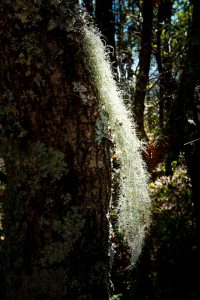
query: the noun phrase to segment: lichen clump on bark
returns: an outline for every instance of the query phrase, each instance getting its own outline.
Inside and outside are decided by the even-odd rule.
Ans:
[[[111,129],[113,138],[119,158],[121,162],[120,173],[120,196],[118,202],[118,227],[119,231],[123,232],[126,239],[131,250],[132,262],[134,265],[140,254],[144,240],[145,232],[149,225],[150,221],[150,198],[147,189],[147,175],[145,166],[141,156],[142,143],[138,139],[135,132],[135,126],[133,122],[130,118],[129,113],[125,106],[121,95],[113,76],[106,48],[101,39],[100,33],[92,26],[85,26],[83,37],[83,48],[85,63],[90,75],[90,79],[96,88],[97,94],[103,109],[107,115],[108,121],[108,125]]]

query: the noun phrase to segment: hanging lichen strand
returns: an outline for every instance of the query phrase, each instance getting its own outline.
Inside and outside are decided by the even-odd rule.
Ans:
[[[90,26],[84,28],[83,46],[84,50],[85,63],[88,69],[90,76],[90,80],[94,82],[94,87],[96,85],[98,97],[105,112],[108,117],[109,127],[110,125],[116,148],[116,152],[120,153],[119,157],[121,162],[120,173],[120,194],[118,202],[118,230],[123,233],[131,250],[132,263],[135,264],[141,252],[142,247],[146,230],[150,222],[150,200],[147,189],[147,176],[145,167],[141,155],[141,144],[136,135],[134,125],[130,118],[114,79],[111,69],[107,51],[101,39],[100,33],[94,27]]]

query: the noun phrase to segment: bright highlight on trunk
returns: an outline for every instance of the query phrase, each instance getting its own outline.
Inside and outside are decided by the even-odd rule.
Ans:
[[[125,106],[121,95],[118,89],[112,73],[107,51],[100,37],[100,33],[96,29],[92,27],[84,27],[83,42],[84,54],[85,63],[90,75],[90,80],[93,81],[97,91],[97,95],[101,104],[108,116],[108,122],[112,132],[116,146],[116,151],[120,153],[119,157],[121,162],[120,173],[120,197],[118,203],[118,209],[119,213],[118,220],[118,224],[119,230],[123,232],[126,239],[131,250],[132,262],[134,265],[140,255],[145,235],[145,231],[148,227],[150,222],[150,200],[147,189],[147,175],[144,163],[141,156],[141,150],[142,146],[136,135],[134,125],[129,116],[129,113]]]

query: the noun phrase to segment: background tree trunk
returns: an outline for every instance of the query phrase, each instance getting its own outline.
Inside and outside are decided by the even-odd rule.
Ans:
[[[90,15],[93,15],[94,13],[93,1],[91,0],[84,0],[83,3],[87,11]]]
[[[134,117],[136,121],[138,134],[140,138],[147,140],[147,136],[145,132],[144,125],[144,104],[146,92],[146,88],[148,83],[150,64],[151,55],[152,51],[152,47],[151,43],[152,37],[153,15],[153,5],[152,0],[143,1],[142,11],[143,15],[142,31],[141,36],[141,46],[139,56],[139,69],[136,81],[135,93],[134,98],[133,107],[133,111]]]
[[[189,141],[191,133],[193,138],[198,126],[195,129],[195,122],[198,123],[198,121],[195,116],[196,112],[195,105],[195,89],[197,85],[198,81],[199,60],[197,54],[199,49],[198,42],[199,37],[196,31],[199,33],[197,24],[199,21],[199,17],[196,16],[198,10],[195,6],[196,1],[193,1],[193,9],[192,20],[188,30],[188,36],[187,53],[185,59],[185,63],[180,77],[180,81],[175,101],[173,103],[168,122],[167,122],[165,130],[165,134],[170,137],[170,149],[168,157],[168,166],[174,160],[176,160],[181,151],[185,150],[183,145]],[[191,120],[193,121],[191,124]]]
[[[160,76],[159,83],[159,124],[162,131],[165,125],[172,103],[173,97],[173,93],[175,88],[174,86],[174,82],[172,74],[172,59],[170,51],[170,42],[168,38],[168,32],[170,32],[171,24],[172,11],[173,1],[161,0],[158,7],[157,21],[156,44],[157,47],[155,55],[158,67],[159,75]],[[165,30],[166,38],[162,41],[161,39],[162,31]]]
[[[109,210],[110,188],[110,160],[108,146],[105,141],[99,144],[95,140],[95,126],[99,109],[95,86],[89,80],[89,75],[85,66],[83,49],[80,42],[82,39],[81,20],[76,20],[69,2],[46,6],[32,3],[14,2],[12,6],[0,4],[1,34],[0,56],[1,74],[0,90],[1,120],[1,154],[4,160],[7,176],[7,181],[4,205],[4,235],[2,269],[3,284],[2,299],[108,299],[108,273],[109,267],[108,250],[109,228],[107,215]]]
[[[95,11],[96,18],[96,22],[108,45],[113,47],[113,54],[111,50],[110,58],[116,68],[116,63],[115,44],[115,25],[114,16],[112,8],[113,2],[112,0],[103,1],[99,0],[96,0],[96,13]]]
[[[193,7],[192,20],[191,29],[189,33],[190,43],[188,53],[188,61],[187,72],[186,76],[191,81],[190,85],[187,85],[188,93],[188,97],[190,96],[188,119],[186,125],[186,130],[187,142],[184,148],[186,154],[186,158],[189,174],[191,179],[192,187],[192,199],[194,206],[194,215],[196,222],[196,239],[197,243],[196,272],[200,267],[200,234],[199,236],[200,228],[200,186],[199,182],[200,174],[200,139],[199,141],[200,133],[200,113],[198,105],[199,104],[198,91],[200,83],[200,59],[199,55],[200,51],[200,17],[199,13],[200,9],[200,2],[197,0],[192,1]],[[196,279],[196,289],[199,290],[199,281],[200,280]]]

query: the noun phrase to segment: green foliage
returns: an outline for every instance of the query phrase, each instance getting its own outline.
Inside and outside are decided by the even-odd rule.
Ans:
[[[194,272],[198,257],[196,239],[196,223],[194,217],[194,205],[192,201],[192,189],[190,180],[184,164],[182,160],[173,163],[174,167],[173,175],[170,177],[163,172],[161,167],[157,169],[157,178],[149,184],[149,189],[152,200],[152,221],[150,229],[147,234],[146,241],[141,255],[134,269],[128,272],[125,262],[125,258],[122,248],[114,264],[115,268],[118,266],[113,275],[114,285],[116,289],[115,294],[122,294],[121,299],[125,300],[134,299],[140,300],[181,299],[199,299],[198,289],[195,285],[196,276]]]
[[[194,219],[194,213],[191,195],[191,183],[184,165],[174,161],[174,170],[172,178],[163,174],[149,184],[150,193],[153,200],[152,207],[152,222],[151,226],[142,255],[131,280],[129,297],[125,299],[133,299],[134,297],[139,300],[148,299],[192,299],[193,294],[195,299],[195,290],[193,286],[194,277],[191,272],[194,266],[197,253],[195,236],[196,226]]]
[[[121,300],[122,294],[116,294],[118,295],[114,295],[109,299],[112,300]]]
[[[191,196],[191,186],[186,169],[180,166],[177,166],[177,161],[172,162],[173,172],[173,176],[171,177],[164,175],[157,179],[154,183],[150,183],[149,188],[151,192],[153,198],[155,199],[153,207],[153,212],[155,216],[156,213],[160,214],[164,214],[172,212],[174,216],[183,214],[183,217],[186,212],[186,206],[190,210],[192,209]],[[156,222],[156,217],[155,220]]]

